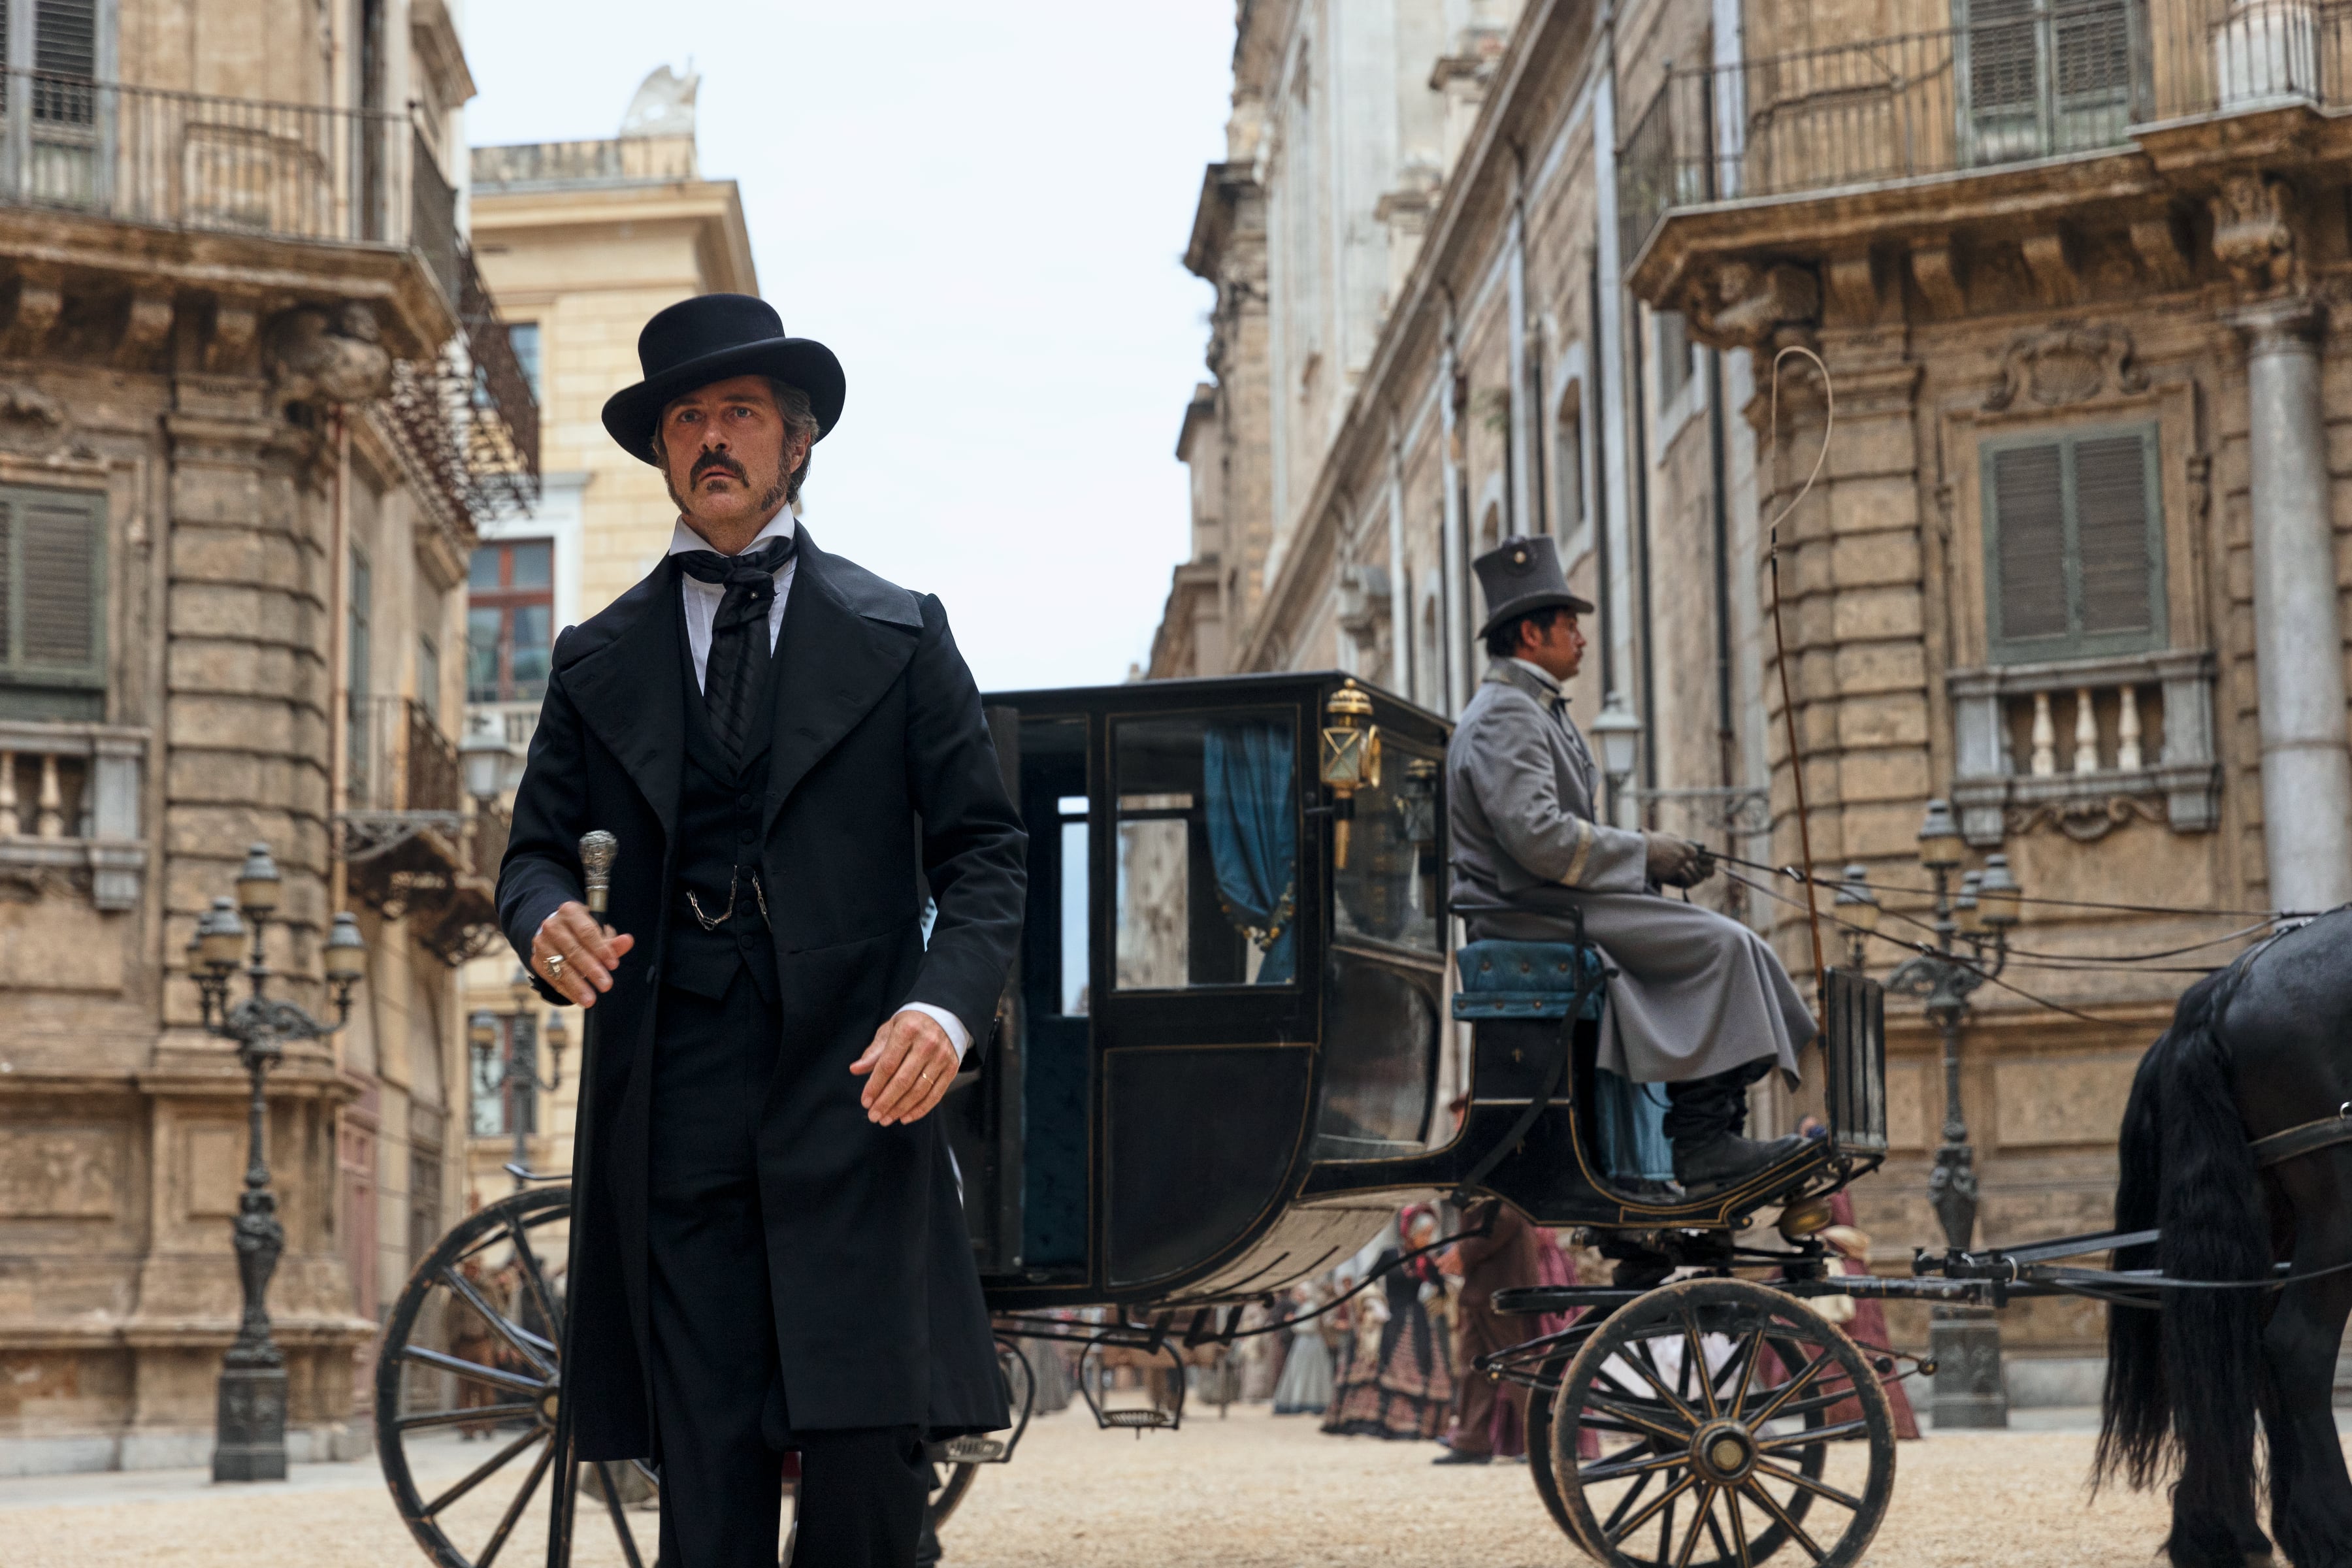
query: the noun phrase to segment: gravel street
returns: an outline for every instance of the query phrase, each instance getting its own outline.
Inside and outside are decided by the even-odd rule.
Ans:
[[[1205,1413],[1177,1433],[1136,1436],[1093,1430],[1082,1408],[1035,1421],[1013,1466],[984,1473],[945,1533],[950,1562],[975,1568],[1076,1568],[1130,1563],[1169,1568],[1293,1568],[1304,1564],[1477,1564],[1481,1568],[1527,1568],[1582,1562],[1548,1521],[1522,1466],[1431,1468],[1432,1447],[1324,1437],[1304,1418],[1273,1419],[1262,1406],[1236,1406],[1225,1421]],[[0,1563],[10,1568],[168,1564],[174,1568],[401,1568],[425,1561],[396,1517],[373,1463],[302,1467],[286,1485],[214,1489],[192,1471],[0,1480]],[[1869,1560],[1890,1568],[2146,1568],[2164,1530],[2158,1500],[2111,1493],[2092,1501],[2083,1488],[2092,1440],[2079,1417],[2026,1411],[2020,1417],[2068,1429],[1935,1436],[1900,1447],[1895,1500]],[[425,1479],[453,1479],[488,1450],[450,1444],[426,1462]],[[583,1564],[620,1562],[610,1529],[583,1518]],[[534,1563],[539,1509],[501,1561]],[[478,1542],[511,1491],[484,1501]],[[651,1552],[652,1516],[636,1514],[640,1538]]]

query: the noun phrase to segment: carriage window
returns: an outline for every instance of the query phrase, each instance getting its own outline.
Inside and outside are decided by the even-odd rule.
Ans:
[[[1117,809],[1115,982],[1122,990],[1295,983],[1298,827],[1294,714],[1285,708],[1192,718],[1127,721],[1117,725],[1113,743]]]
[[[1337,933],[1441,953],[1439,921],[1439,754],[1384,731],[1380,787],[1358,789],[1352,801],[1349,862],[1334,873]]]

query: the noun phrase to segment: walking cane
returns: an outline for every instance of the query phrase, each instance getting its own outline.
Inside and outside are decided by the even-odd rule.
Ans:
[[[572,1399],[563,1385],[565,1371],[573,1366],[576,1300],[572,1295],[579,1270],[591,1183],[595,1126],[593,1089],[596,1083],[601,1011],[593,1005],[583,1010],[574,1133],[564,1311],[560,1335],[557,1407],[551,1451],[554,1481],[548,1542],[547,1568],[570,1568],[577,1487]],[[580,838],[579,852],[584,876],[586,906],[601,925],[608,907],[611,870],[619,847],[614,835],[595,829]]]

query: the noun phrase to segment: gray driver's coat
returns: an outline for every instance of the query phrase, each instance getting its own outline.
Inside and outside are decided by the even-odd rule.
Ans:
[[[1799,1049],[1817,1026],[1781,963],[1760,936],[1717,911],[1662,896],[1645,881],[1645,845],[1642,833],[1605,826],[1597,810],[1601,776],[1555,684],[1529,665],[1498,658],[1462,714],[1448,750],[1453,910],[1465,918],[1472,939],[1567,940],[1569,910],[1582,910],[1586,932],[1620,973],[1609,984],[1597,1063],[1636,1082],[1684,1082],[1766,1058],[1794,1078]]]

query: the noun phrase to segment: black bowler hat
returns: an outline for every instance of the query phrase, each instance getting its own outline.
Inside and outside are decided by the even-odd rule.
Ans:
[[[1511,538],[1473,562],[1490,612],[1476,636],[1482,638],[1507,621],[1537,610],[1561,606],[1579,614],[1592,614],[1594,605],[1570,591],[1559,561],[1555,541],[1548,536]]]
[[[757,297],[730,293],[709,293],[685,300],[656,313],[642,330],[637,346],[644,380],[614,395],[603,408],[603,423],[616,443],[641,460],[654,465],[653,437],[662,409],[676,398],[702,386],[743,374],[772,376],[808,395],[821,439],[838,420],[845,398],[845,374],[833,353],[817,341],[786,336],[776,310]]]

